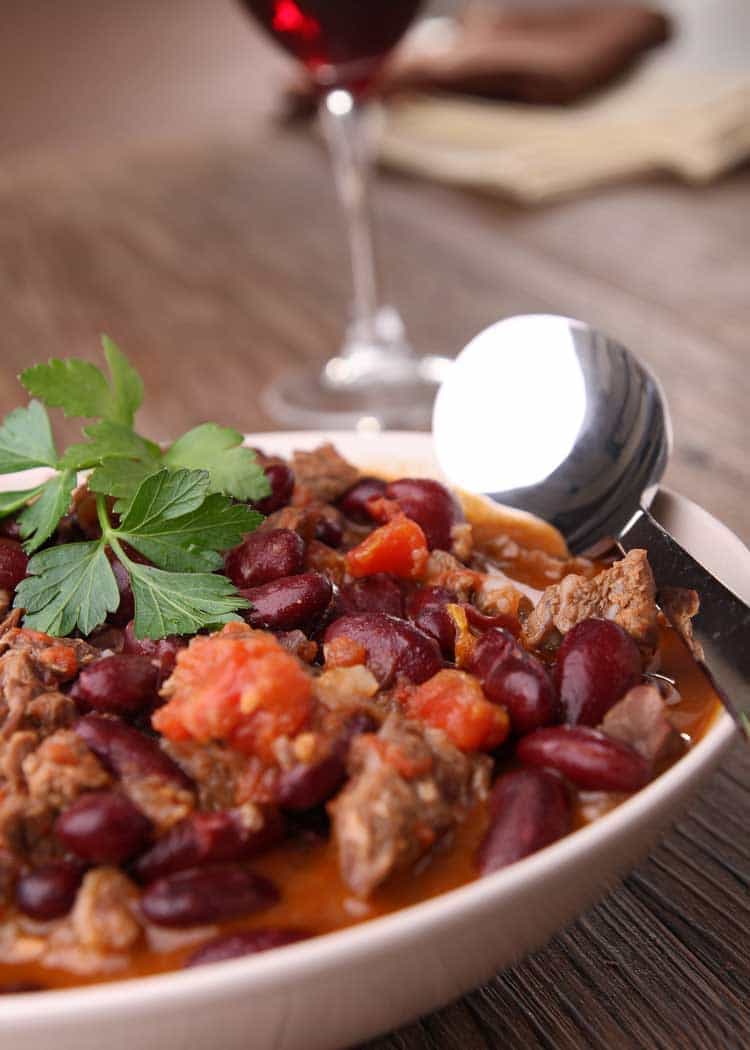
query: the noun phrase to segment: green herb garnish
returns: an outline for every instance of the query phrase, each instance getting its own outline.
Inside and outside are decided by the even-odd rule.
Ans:
[[[226,577],[213,574],[222,564],[221,552],[234,546],[260,523],[262,516],[245,504],[269,495],[269,481],[239,432],[209,422],[192,429],[164,450],[132,429],[143,395],[143,381],[122,352],[105,336],[102,341],[110,378],[92,363],[77,359],[54,360],[24,370],[19,379],[33,397],[28,406],[11,412],[0,427],[0,474],[47,466],[53,471],[49,479],[34,488],[0,494],[0,518],[15,513],[26,552],[32,554],[27,575],[17,589],[15,605],[24,609],[26,626],[63,637],[76,629],[87,635],[118,607],[119,593],[107,553],[108,547],[127,570],[135,598],[135,634],[142,638],[194,632],[238,619],[237,612],[248,605]],[[91,470],[87,485],[95,495],[102,538],[41,549],[69,509],[79,470]],[[65,415],[93,420],[83,427],[84,440],[58,454],[45,405],[62,409]],[[151,564],[141,564],[139,554]]]

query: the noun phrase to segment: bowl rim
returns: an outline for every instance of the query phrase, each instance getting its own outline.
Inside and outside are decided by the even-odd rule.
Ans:
[[[186,997],[204,1002],[242,990],[258,992],[271,986],[280,987],[306,975],[344,963],[350,965],[364,955],[384,952],[429,930],[435,923],[457,922],[487,908],[523,883],[543,880],[558,868],[573,866],[589,852],[616,842],[675,794],[716,761],[731,742],[736,729],[728,713],[719,710],[698,744],[659,777],[608,813],[553,844],[501,870],[454,889],[380,917],[268,952],[198,967],[133,978],[116,978],[95,984],[3,996],[0,1014],[0,1031],[8,1031],[23,1023],[27,1031],[57,1022],[80,1021],[83,1014],[91,1020],[120,1008],[164,1008]],[[408,431],[371,435],[348,432],[302,431],[254,433],[248,438],[290,441],[332,440],[343,443],[361,438],[363,447],[385,436],[424,446],[430,434]],[[416,451],[404,453],[406,459],[416,458]]]

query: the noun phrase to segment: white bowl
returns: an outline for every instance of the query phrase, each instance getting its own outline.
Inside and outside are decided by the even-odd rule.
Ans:
[[[727,750],[733,738],[732,722],[722,713],[702,739],[684,758],[642,791],[601,819],[513,866],[421,904],[348,929],[260,955],[159,976],[59,991],[4,997],[0,1009],[0,1046],[23,1045],[25,1050],[134,1050],[151,1047],[160,1050],[329,1050],[356,1042],[400,1025],[461,995],[540,945],[604,893],[646,851]],[[282,454],[330,439],[359,466],[396,474],[436,473],[429,435],[409,433],[369,435],[304,433],[254,434],[249,442]],[[699,508],[670,493],[663,502],[662,516],[671,516],[705,548],[729,551],[735,589],[750,591],[750,553],[733,534]]]

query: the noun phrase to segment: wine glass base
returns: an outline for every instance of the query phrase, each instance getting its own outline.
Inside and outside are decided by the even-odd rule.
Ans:
[[[310,367],[284,373],[264,390],[262,397],[265,410],[282,424],[309,429],[377,431],[385,429],[430,429],[435,395],[452,362],[449,358],[434,356],[419,357],[412,355],[390,354],[386,361],[378,350],[371,354],[364,350],[359,354],[334,358],[321,369]]]

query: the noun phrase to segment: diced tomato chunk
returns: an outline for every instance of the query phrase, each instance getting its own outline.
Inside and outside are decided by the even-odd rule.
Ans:
[[[454,745],[463,751],[490,751],[506,740],[509,730],[509,718],[504,708],[487,700],[478,681],[473,675],[458,670],[444,669],[416,688],[406,701],[406,711],[408,715],[433,727],[443,730]]]
[[[162,690],[169,702],[153,714],[152,725],[162,734],[173,740],[193,739],[198,741],[223,740],[236,749],[269,762],[273,760],[273,743],[279,736],[296,734],[303,728],[312,710],[312,679],[299,662],[268,633],[230,625],[230,629],[207,637],[197,636],[177,656],[175,669]]]
[[[416,579],[424,574],[429,555],[427,540],[419,524],[400,514],[369,534],[361,543],[346,554],[346,567],[352,577],[361,577],[383,572],[407,579]]]

